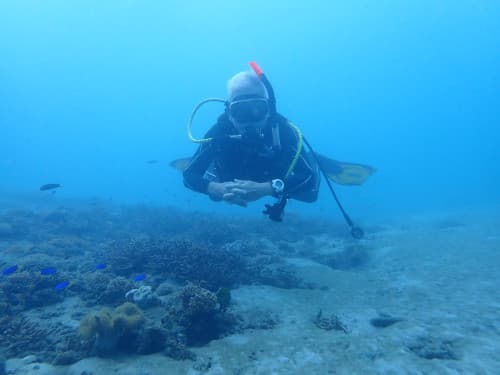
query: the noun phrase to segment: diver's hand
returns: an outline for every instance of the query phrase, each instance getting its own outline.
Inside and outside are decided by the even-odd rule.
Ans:
[[[224,194],[222,199],[227,202],[231,204],[236,204],[240,206],[245,207],[247,206],[247,201],[243,199],[242,199],[240,195],[236,193],[228,193]]]
[[[219,201],[223,200],[231,204],[235,204],[246,207],[248,203],[236,192],[230,191],[236,186],[236,182],[226,182],[222,183],[216,182],[210,182],[207,188],[207,192],[211,199],[215,201]]]
[[[254,201],[266,196],[272,195],[273,191],[272,187],[270,182],[265,182],[261,183],[253,181],[247,180],[241,180],[235,179],[232,185],[228,185],[229,192],[235,195],[246,202]]]
[[[223,199],[223,195],[227,193],[228,192],[227,183],[211,182],[210,181],[207,188],[207,192],[210,198],[215,201],[219,201]]]

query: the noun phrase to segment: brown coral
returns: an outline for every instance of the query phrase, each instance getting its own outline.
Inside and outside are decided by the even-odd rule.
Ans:
[[[184,311],[187,315],[191,317],[202,314],[206,314],[211,313],[216,311],[217,305],[217,296],[213,293],[208,290],[193,284],[189,284],[183,288],[180,294]]]

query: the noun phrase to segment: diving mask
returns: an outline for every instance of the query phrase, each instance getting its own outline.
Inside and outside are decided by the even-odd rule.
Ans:
[[[269,106],[267,100],[262,98],[252,98],[246,99],[232,101],[228,105],[229,114],[233,121],[242,124],[256,123],[260,123],[267,119],[269,115]]]

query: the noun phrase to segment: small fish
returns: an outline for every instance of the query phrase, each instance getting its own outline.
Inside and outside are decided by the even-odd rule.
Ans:
[[[403,319],[395,317],[386,316],[382,316],[380,317],[371,319],[370,321],[371,325],[377,328],[385,328],[397,323],[403,321]]]
[[[10,266],[4,269],[3,268],[2,275],[7,276],[12,274],[18,270],[18,265],[12,265],[14,266]]]
[[[146,274],[142,273],[143,274],[139,274],[134,277],[133,280],[137,282],[141,281],[146,279]]]
[[[40,274],[45,276],[52,275],[56,274],[57,273],[57,269],[54,267],[47,267],[40,270]]]
[[[95,267],[95,270],[103,270],[107,268],[107,264],[103,263],[99,263],[101,264],[97,264]]]
[[[157,164],[159,161],[155,159],[151,159],[153,160],[148,160],[147,163],[150,164]]]
[[[63,281],[59,283],[54,287],[54,290],[58,291],[63,290],[69,286],[70,284],[70,282],[68,281]]]
[[[60,184],[56,184],[50,183],[52,184],[45,184],[41,186],[40,185],[40,190],[43,191],[50,190],[58,188],[62,187],[61,186]]]

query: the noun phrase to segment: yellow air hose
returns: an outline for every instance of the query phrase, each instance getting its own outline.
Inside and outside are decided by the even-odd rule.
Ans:
[[[209,102],[219,102],[226,103],[226,100],[218,98],[207,98],[202,101],[196,105],[196,106],[191,113],[190,117],[189,117],[187,129],[188,136],[191,141],[195,143],[205,143],[209,142],[213,139],[211,138],[203,138],[199,139],[195,138],[194,137],[192,133],[192,126],[193,120],[196,114],[200,107]]]
[[[297,149],[293,159],[286,173],[285,178],[289,177],[289,176],[293,171],[299,158],[302,151],[303,145],[303,137],[301,132],[299,128],[294,124],[292,122],[288,121],[288,123],[295,131],[298,139],[297,144]]]

